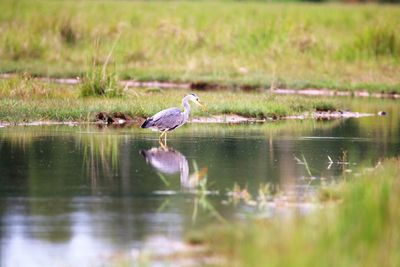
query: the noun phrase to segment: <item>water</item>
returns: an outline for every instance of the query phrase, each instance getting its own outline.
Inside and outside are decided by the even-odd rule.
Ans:
[[[400,109],[395,101],[376,101],[371,104],[367,101],[353,103],[354,109],[375,112],[382,109],[388,112],[388,116],[318,122],[310,120],[238,125],[188,125],[169,135],[168,149],[160,149],[156,134],[136,128],[99,128],[95,126],[56,126],[10,127],[0,129],[0,214],[1,266],[101,266],[105,263],[116,264],[123,260],[132,263],[138,250],[146,248],[160,254],[167,253],[173,248],[174,241],[181,240],[189,230],[198,229],[211,223],[240,220],[248,216],[276,217],[291,214],[306,214],[312,207],[313,192],[319,187],[337,183],[338,179],[351,172],[356,173],[360,168],[376,166],[383,158],[400,156]],[[278,202],[270,199],[264,207],[259,209],[256,201],[234,205],[228,193],[232,191],[235,184],[248,190],[255,200],[258,190],[267,183],[272,192],[279,191],[282,197]]]

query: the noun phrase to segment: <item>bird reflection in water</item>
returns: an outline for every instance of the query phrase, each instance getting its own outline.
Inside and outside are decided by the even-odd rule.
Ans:
[[[209,168],[205,167],[193,173],[194,174],[189,174],[189,164],[185,156],[178,151],[164,146],[163,147],[153,148],[146,150],[140,150],[140,154],[145,158],[146,162],[158,171],[164,174],[173,174],[180,173],[180,183],[182,188],[187,189],[192,189],[197,187],[202,179],[206,177]]]
[[[145,158],[147,163],[151,165],[158,171],[165,174],[169,174],[180,173],[180,182],[182,190],[188,191],[195,194],[192,218],[192,223],[196,222],[199,209],[203,210],[222,222],[227,222],[209,201],[208,202],[207,195],[215,193],[207,189],[207,177],[208,169],[206,166],[198,171],[195,162],[193,162],[195,171],[191,174],[189,174],[189,165],[185,156],[176,150],[163,146],[158,148],[152,148],[148,150],[141,150],[140,153]],[[165,207],[169,200],[168,199],[159,207]]]

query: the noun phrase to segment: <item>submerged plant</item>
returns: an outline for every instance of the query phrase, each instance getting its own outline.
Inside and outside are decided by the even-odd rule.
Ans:
[[[227,193],[228,197],[228,201],[223,201],[224,204],[232,204],[236,206],[240,203],[244,203],[245,205],[257,207],[261,209],[265,207],[270,203],[279,200],[281,193],[279,190],[278,186],[268,183],[264,184],[260,184],[257,191],[257,194],[253,194],[249,192],[247,186],[243,187],[235,183],[232,189]]]
[[[192,223],[196,222],[197,218],[198,210],[199,206],[205,211],[215,218],[221,222],[226,222],[225,218],[221,216],[221,215],[216,209],[210,202],[207,198],[208,194],[217,193],[219,192],[213,192],[209,190],[208,186],[208,182],[206,174],[204,171],[198,169],[197,163],[194,160],[193,164],[195,172],[200,177],[197,180],[197,186],[195,192],[194,206],[192,216]]]
[[[250,204],[254,203],[252,195],[249,192],[247,188],[247,187],[242,188],[236,183],[235,183],[232,190],[228,192],[229,199],[228,203],[232,203],[235,205],[239,203],[242,199],[246,204]]]
[[[199,205],[201,208],[219,221],[222,222],[226,222],[225,218],[223,217],[222,216],[210,202],[207,198],[208,195],[210,191],[207,188],[207,178],[203,178],[199,184],[198,189],[196,196],[194,200],[194,207],[192,215],[192,220],[193,224],[197,219],[198,209]]]

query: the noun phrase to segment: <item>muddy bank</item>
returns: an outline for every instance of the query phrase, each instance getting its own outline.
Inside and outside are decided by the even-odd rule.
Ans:
[[[365,90],[349,91],[344,91],[325,89],[274,89],[272,92],[276,94],[295,95],[319,96],[345,96],[364,97],[385,98],[396,99],[400,99],[400,94],[392,92],[393,93],[386,93],[382,92],[376,93],[372,93]]]
[[[228,85],[219,83],[205,82],[194,82],[154,81],[121,80],[120,84],[126,88],[132,87],[133,88],[149,88],[172,89],[187,89],[203,91],[212,90],[222,90],[239,89],[243,91],[268,91],[274,94],[291,95],[320,96],[343,96],[385,98],[400,99],[400,93],[392,92],[370,92],[367,90],[361,90],[349,91],[343,90],[321,89],[313,88],[301,89],[279,88],[273,89],[252,85]],[[80,84],[80,78],[55,78],[35,77],[34,79],[44,82],[73,85]],[[0,74],[0,79],[9,79],[16,76],[16,74],[9,74]]]
[[[298,115],[284,116],[280,117],[258,118],[247,117],[235,114],[218,115],[207,117],[194,117],[189,120],[189,123],[220,123],[224,124],[247,123],[260,123],[284,120],[298,120],[307,119],[324,120],[352,118],[359,118],[361,117],[383,115],[379,114],[364,113],[345,111],[317,111]],[[96,114],[94,121],[88,122],[66,121],[67,122],[47,121],[21,122],[11,123],[13,122],[0,122],[0,128],[10,126],[32,126],[55,125],[62,125],[75,126],[81,124],[109,125],[122,126],[135,126],[139,127],[146,118],[140,117],[131,117],[119,112],[112,113],[100,112]]]
[[[283,120],[302,119],[308,119],[325,120],[345,118],[357,118],[371,116],[375,116],[375,114],[354,112],[346,111],[316,111],[318,112],[304,113],[306,114],[277,117],[270,117],[261,119],[257,118],[252,118],[246,117],[239,115],[234,114],[224,115],[218,115],[210,117],[195,117],[190,120],[191,123],[242,123],[263,122]]]

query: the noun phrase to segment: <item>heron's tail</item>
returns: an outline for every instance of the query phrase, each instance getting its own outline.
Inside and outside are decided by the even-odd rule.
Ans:
[[[152,126],[152,122],[153,122],[152,118],[149,118],[145,120],[141,126],[141,128],[147,128]]]

